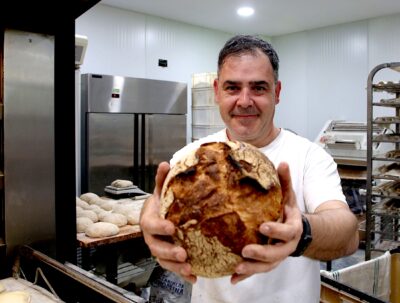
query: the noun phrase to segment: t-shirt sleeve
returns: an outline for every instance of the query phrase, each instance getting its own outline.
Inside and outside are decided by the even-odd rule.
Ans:
[[[340,177],[337,170],[337,166],[332,157],[324,150],[315,144],[312,144],[307,154],[304,175],[304,198],[306,211],[311,213],[314,212],[317,207],[324,202],[331,200],[338,200],[347,204],[344,194],[343,194]]]

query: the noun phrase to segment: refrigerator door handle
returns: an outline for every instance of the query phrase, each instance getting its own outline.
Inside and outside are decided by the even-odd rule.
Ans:
[[[146,159],[147,158],[146,151],[146,140],[148,133],[147,135],[146,122],[146,118],[147,118],[145,114],[141,114],[141,134],[140,155],[140,173],[141,171],[140,177],[141,175],[140,182],[140,188],[144,189],[146,186],[145,177],[146,179],[146,164],[147,166]]]
[[[139,186],[139,114],[134,114],[133,117],[134,121],[133,122],[134,126],[133,133],[133,146],[134,150],[133,155],[133,173],[132,171],[133,178],[133,182],[134,184]]]

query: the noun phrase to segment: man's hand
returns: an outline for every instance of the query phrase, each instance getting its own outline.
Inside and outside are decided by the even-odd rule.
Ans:
[[[302,227],[301,212],[297,205],[295,194],[292,187],[291,179],[288,165],[282,162],[277,169],[281,185],[283,196],[283,203],[284,207],[283,222],[267,222],[260,225],[259,232],[271,239],[277,240],[277,243],[265,245],[253,244],[247,245],[243,248],[242,255],[246,260],[236,267],[236,273],[232,275],[231,282],[235,284],[243,280],[256,273],[266,272],[270,271],[276,267],[293,252],[296,248],[302,233]]]
[[[192,283],[196,282],[196,276],[191,274],[191,266],[185,262],[187,255],[186,251],[181,247],[175,245],[171,242],[167,240],[175,233],[175,226],[169,220],[163,219],[159,216],[160,204],[160,196],[163,183],[170,168],[168,162],[161,162],[157,171],[155,189],[153,195],[147,199],[142,210],[140,218],[140,225],[144,239],[150,250],[152,255],[156,257],[159,264],[164,268],[181,276],[187,281]]]
[[[231,282],[235,284],[256,273],[267,272],[275,268],[296,249],[302,233],[302,229],[301,212],[297,205],[295,195],[292,187],[289,169],[286,163],[281,163],[278,168],[278,173],[282,187],[284,210],[284,218],[282,223],[272,222],[263,223],[260,227],[260,232],[266,236],[279,241],[277,244],[259,245],[253,244],[245,246],[242,251],[242,256],[247,259],[236,267],[236,273],[232,275]],[[352,254],[357,249],[359,242],[356,218],[349,209],[348,205],[341,201],[333,200],[328,200],[319,205],[312,214],[305,214],[311,226],[313,240],[304,253],[304,256],[318,260],[331,260]]]

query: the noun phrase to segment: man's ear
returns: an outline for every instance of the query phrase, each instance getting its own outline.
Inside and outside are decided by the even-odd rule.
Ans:
[[[215,78],[213,83],[214,93],[214,99],[216,104],[220,103],[218,101],[218,88],[219,84],[218,79],[217,77],[216,80]]]
[[[275,86],[275,104],[279,104],[280,100],[281,85],[281,81],[277,81],[276,85]]]

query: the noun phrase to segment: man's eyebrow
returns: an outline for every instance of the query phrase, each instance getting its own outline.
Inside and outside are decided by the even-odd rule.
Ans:
[[[258,81],[253,81],[249,83],[252,85],[264,85],[268,87],[271,85],[266,81],[262,80]]]
[[[241,82],[238,81],[228,80],[227,80],[222,84],[227,85],[236,85]]]
[[[266,87],[270,87],[270,85],[267,81],[263,80],[259,80],[261,81],[252,81],[251,80],[250,85],[265,85]],[[237,85],[241,83],[240,81],[228,80],[226,80],[223,84],[224,86],[231,85]]]

